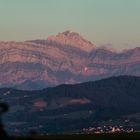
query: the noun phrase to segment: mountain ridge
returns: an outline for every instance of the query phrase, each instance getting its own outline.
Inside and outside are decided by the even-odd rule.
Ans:
[[[121,75],[129,75],[140,76],[140,65],[139,67],[140,59],[140,48],[136,48],[128,50],[124,52],[117,52],[103,48],[99,48],[95,45],[89,41],[85,39],[77,33],[68,31],[56,35],[48,37],[50,39],[43,40],[37,39],[39,40],[31,40],[23,42],[13,42],[15,41],[7,42],[0,42],[0,87],[15,87],[21,89],[41,89],[46,87],[59,85],[65,83],[72,84],[101,79],[107,77]],[[41,81],[42,87],[40,84]]]

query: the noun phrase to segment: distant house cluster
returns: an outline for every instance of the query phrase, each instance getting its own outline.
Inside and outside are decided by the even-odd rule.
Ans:
[[[122,132],[126,132],[131,133],[129,132],[134,132],[134,129],[129,127],[117,126],[97,126],[99,127],[95,127],[83,128],[83,133],[87,134],[98,133],[111,133]]]

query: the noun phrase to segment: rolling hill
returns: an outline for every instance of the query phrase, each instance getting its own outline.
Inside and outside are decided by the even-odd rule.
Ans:
[[[107,125],[110,124],[109,120],[113,120],[120,119],[117,122],[118,125],[120,120],[121,120],[121,125],[126,122],[122,123],[125,119],[127,115],[129,119],[130,117],[135,118],[134,122],[128,123],[126,124],[140,129],[139,123],[140,103],[140,77],[128,76],[119,76],[117,77],[111,77],[106,79],[100,80],[94,82],[90,82],[73,85],[61,85],[53,88],[49,88],[41,90],[35,91],[26,91],[10,89],[0,89],[0,95],[1,99],[9,104],[11,108],[9,114],[8,112],[4,119],[8,131],[12,133],[24,133],[24,134],[33,129],[41,133],[56,133],[73,132],[82,131],[82,129],[99,124],[107,120]]]

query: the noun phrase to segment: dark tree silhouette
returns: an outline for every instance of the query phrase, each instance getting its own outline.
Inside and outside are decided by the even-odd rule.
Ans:
[[[4,138],[8,139],[8,135],[6,131],[4,130],[4,126],[2,122],[2,118],[1,118],[3,114],[7,112],[9,110],[9,106],[5,103],[4,102],[0,102],[0,139],[3,138]]]
[[[38,134],[36,130],[30,130],[29,132],[30,136],[36,136]]]

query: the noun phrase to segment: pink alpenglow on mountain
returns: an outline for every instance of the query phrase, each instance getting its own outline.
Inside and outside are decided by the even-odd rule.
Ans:
[[[77,33],[75,32],[69,31],[69,30],[62,33],[57,34],[59,35],[53,36],[48,37],[48,40],[53,41],[60,43],[64,45],[69,45],[79,48],[84,51],[89,52],[96,48],[96,46],[89,41],[85,39]]]
[[[63,84],[72,84],[84,82],[88,81],[92,81],[112,76],[123,75],[131,75],[140,76],[140,49],[139,47],[119,53],[120,52],[113,51],[107,48],[100,48],[95,45],[89,41],[85,39],[77,33],[71,31],[67,31],[56,35],[50,36],[45,40],[40,39],[27,41],[23,42],[0,42],[0,87],[14,87],[20,89],[40,89],[52,86]]]

